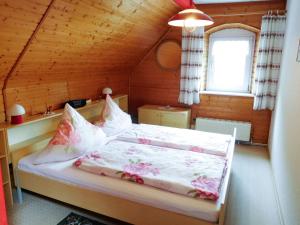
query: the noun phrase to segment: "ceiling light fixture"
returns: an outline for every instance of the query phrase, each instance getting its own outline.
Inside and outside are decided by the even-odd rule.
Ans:
[[[211,25],[214,23],[211,17],[210,17],[201,11],[195,8],[195,7],[192,0],[189,0],[190,3],[188,8],[181,11],[169,19],[168,23],[169,25],[178,27],[182,27],[187,30],[187,31],[192,32],[198,27],[206,26]],[[176,4],[183,5],[181,1],[175,0]]]

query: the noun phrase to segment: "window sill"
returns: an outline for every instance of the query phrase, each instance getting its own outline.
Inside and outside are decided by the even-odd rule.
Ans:
[[[232,92],[227,92],[211,91],[200,91],[200,94],[209,95],[218,95],[231,96],[246,97],[254,97],[254,95],[250,93],[246,93]]]

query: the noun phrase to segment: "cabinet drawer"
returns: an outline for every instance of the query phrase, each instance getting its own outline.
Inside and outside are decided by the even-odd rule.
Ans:
[[[161,125],[166,126],[181,128],[189,128],[189,118],[187,114],[188,113],[181,113],[175,112],[177,113],[169,112],[163,112],[161,115]]]
[[[138,122],[141,123],[157,125],[160,125],[160,112],[152,110],[149,110],[139,109],[138,114]]]

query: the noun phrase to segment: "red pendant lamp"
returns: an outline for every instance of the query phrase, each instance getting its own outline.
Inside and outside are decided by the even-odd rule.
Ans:
[[[192,0],[174,0],[176,3],[184,9],[169,19],[168,24],[172,26],[181,27],[185,28],[189,31],[193,31],[194,30],[198,27],[211,25],[214,23],[211,17],[210,17],[201,11],[196,8]]]

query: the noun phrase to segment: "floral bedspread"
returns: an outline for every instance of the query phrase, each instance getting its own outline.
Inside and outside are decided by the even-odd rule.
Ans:
[[[226,157],[230,143],[233,136],[214,133],[211,133],[188,129],[183,129],[152,125],[142,124],[137,124],[132,126],[132,128],[125,131],[120,134],[117,138],[119,140],[151,145],[180,149],[217,155]]]
[[[223,178],[226,170],[226,161],[223,157],[195,152],[185,151],[163,147],[139,144],[113,140],[96,151],[89,153],[75,161],[74,166],[80,169],[96,174],[127,180],[142,185],[146,185],[195,198],[218,200]]]

